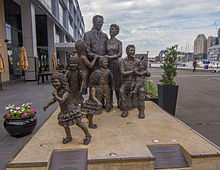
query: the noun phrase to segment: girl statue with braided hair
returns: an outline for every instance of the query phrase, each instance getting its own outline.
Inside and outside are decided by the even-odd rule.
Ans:
[[[76,124],[76,125],[82,129],[86,136],[83,143],[86,145],[89,144],[90,140],[91,140],[91,136],[86,126],[85,126],[81,120],[83,115],[81,111],[80,110],[79,106],[74,106],[73,102],[72,104],[72,99],[70,95],[70,91],[67,79],[62,73],[56,73],[52,75],[52,84],[55,89],[56,90],[52,93],[53,97],[50,102],[46,105],[44,107],[44,112],[51,105],[55,103],[56,101],[59,103],[61,111],[58,115],[58,123],[59,125],[64,127],[67,137],[63,139],[63,145],[72,141],[72,137],[71,135],[69,126]]]

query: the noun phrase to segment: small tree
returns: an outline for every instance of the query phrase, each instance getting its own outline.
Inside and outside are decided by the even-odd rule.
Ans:
[[[176,85],[176,83],[174,81],[174,77],[178,76],[177,75],[177,68],[175,64],[176,64],[177,56],[177,46],[179,45],[175,45],[170,48],[167,48],[166,51],[167,54],[165,58],[164,63],[161,67],[164,71],[162,77],[163,78],[159,81],[162,82],[162,85]]]
[[[151,98],[158,98],[158,94],[156,86],[149,80],[147,81],[148,85],[148,91],[147,91]]]

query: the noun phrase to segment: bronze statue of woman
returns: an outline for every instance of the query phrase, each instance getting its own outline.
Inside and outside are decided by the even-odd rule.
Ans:
[[[115,90],[117,100],[117,104],[119,108],[119,91],[121,84],[120,66],[120,62],[119,59],[122,55],[122,42],[116,38],[116,34],[117,36],[119,32],[119,26],[115,24],[112,24],[110,27],[110,34],[111,38],[108,40],[107,41],[107,57],[109,61],[109,62],[108,66],[113,76],[113,83],[114,85],[113,90]],[[111,101],[113,101],[113,91],[111,91]]]

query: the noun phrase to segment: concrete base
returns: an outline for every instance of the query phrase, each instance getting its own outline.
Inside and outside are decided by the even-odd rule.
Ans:
[[[135,109],[130,112],[127,118],[120,118],[121,111],[115,108],[114,107],[110,113],[103,112],[103,114],[93,118],[98,127],[97,129],[88,129],[92,135],[92,139],[90,145],[84,145],[82,144],[84,136],[83,132],[78,127],[74,126],[71,127],[71,133],[73,138],[72,142],[66,144],[62,144],[62,139],[65,135],[64,129],[57,124],[57,116],[59,112],[59,108],[55,111],[45,123],[24,147],[6,166],[8,170],[23,169],[43,170],[48,168],[50,158],[52,151],[57,149],[68,150],[88,149],[88,170],[119,169],[129,170],[138,169],[144,169],[153,170],[154,168],[155,159],[151,152],[148,150],[147,146],[152,145],[172,145],[176,144],[181,146],[182,151],[190,167],[184,167],[181,169],[205,170],[209,169],[216,170],[220,169],[220,151],[218,147],[202,137],[194,131],[174,117],[164,111],[155,104],[150,101],[146,102],[145,119],[138,119],[138,110]],[[116,156],[112,157],[109,155],[116,152]],[[86,119],[82,120],[87,124]],[[155,144],[155,139],[159,141]]]

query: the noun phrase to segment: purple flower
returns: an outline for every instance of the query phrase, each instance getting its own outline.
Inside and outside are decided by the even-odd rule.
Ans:
[[[10,114],[6,114],[7,117],[12,116]]]
[[[34,111],[29,112],[32,113],[34,113]]]
[[[35,113],[36,113],[36,110],[32,111]]]

